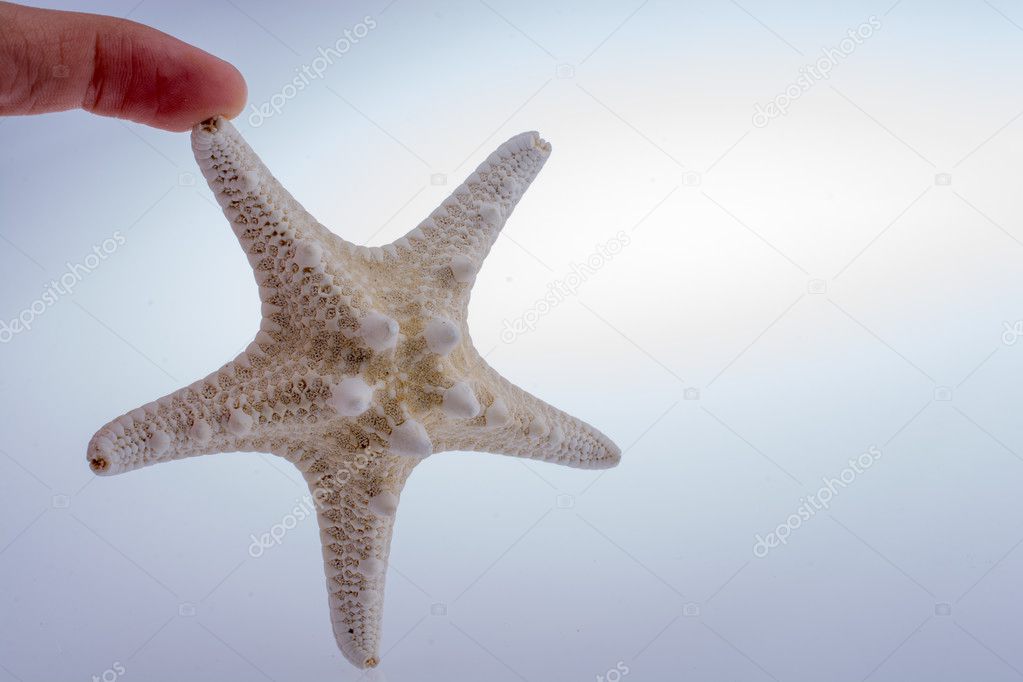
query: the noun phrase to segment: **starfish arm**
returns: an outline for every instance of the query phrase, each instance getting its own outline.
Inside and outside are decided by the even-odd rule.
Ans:
[[[448,270],[457,283],[471,283],[483,260],[489,252],[511,213],[548,158],[552,147],[535,132],[526,132],[509,139],[496,150],[422,223],[403,237],[387,247],[412,253],[412,259],[421,265]]]
[[[600,469],[613,467],[620,461],[621,451],[608,437],[587,423],[556,408],[510,382],[484,363],[484,367],[477,375],[477,384],[482,387],[481,414],[468,424],[445,433],[441,449],[480,451],[546,461],[577,468]]]
[[[265,247],[273,238],[282,236],[294,239],[310,239],[326,244],[336,245],[347,251],[354,247],[319,223],[301,205],[275,178],[230,122],[220,116],[200,123],[193,128],[191,136],[193,153],[204,177],[227,218],[254,268],[267,256]]]
[[[254,267],[266,254],[257,247],[273,236],[288,234],[337,246],[346,252],[356,247],[320,224],[276,179],[232,124],[222,117],[214,117],[195,126],[191,134],[192,150],[201,171]]]
[[[365,275],[365,258],[353,254],[365,254],[367,250],[344,240],[316,221],[273,176],[229,121],[218,117],[199,124],[192,130],[192,147],[199,166],[246,254],[258,284],[264,320],[263,330],[271,335],[297,326],[313,333],[343,330],[355,333],[375,320],[365,320],[370,305],[357,281]]]
[[[213,374],[171,394],[135,409],[109,422],[97,431],[89,443],[87,454],[90,468],[98,474],[107,475],[129,471],[158,463],[220,452],[230,452],[239,449],[237,439],[227,427],[231,411],[229,403],[219,404],[215,399],[216,377],[234,364],[230,363]],[[234,416],[235,424],[251,416]]]
[[[386,455],[379,461],[371,461],[363,455],[350,453],[340,457],[312,457],[313,464],[303,470],[317,511],[324,560],[330,617],[337,644],[345,657],[358,668],[372,668],[379,662],[384,587],[395,513],[402,488],[414,464],[407,458]]]
[[[260,415],[267,410],[254,389],[253,372],[249,353],[242,353],[239,357],[201,380],[129,412],[109,422],[92,437],[87,449],[87,456],[90,467],[96,474],[109,475],[127,472],[162,462],[221,452],[250,451],[277,452],[277,438],[273,427],[266,423],[260,423]]]

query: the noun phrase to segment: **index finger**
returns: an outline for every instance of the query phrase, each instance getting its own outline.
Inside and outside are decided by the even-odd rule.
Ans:
[[[0,115],[33,114],[79,108],[101,115],[122,118],[172,131],[186,130],[201,120],[217,115],[233,117],[243,109],[247,92],[243,76],[229,63],[155,29],[131,21],[98,15],[31,8],[0,2],[0,24],[5,27],[0,39]]]

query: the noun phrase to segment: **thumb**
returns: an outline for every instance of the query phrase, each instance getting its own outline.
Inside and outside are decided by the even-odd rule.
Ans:
[[[247,91],[243,77],[232,65],[155,29],[130,21],[90,14],[37,9],[0,2],[0,24],[5,28],[0,36],[0,115],[34,114],[80,108],[100,115],[118,117],[172,131],[186,130],[199,121],[216,115],[235,116],[244,108]]]

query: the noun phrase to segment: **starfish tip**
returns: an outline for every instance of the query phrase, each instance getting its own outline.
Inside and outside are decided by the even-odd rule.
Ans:
[[[114,447],[112,442],[102,430],[91,439],[87,448],[87,460],[90,468],[96,475],[108,475],[115,473],[113,464],[114,462],[113,451]]]
[[[618,446],[609,440],[606,440],[605,446],[607,453],[605,457],[600,460],[597,468],[603,468],[607,469],[616,467],[621,462],[622,451]]]
[[[530,148],[535,148],[542,152],[545,156],[550,154],[552,147],[550,143],[541,137],[537,131],[527,131],[515,136],[508,140],[505,144],[511,151],[517,151],[526,150]]]
[[[193,128],[193,132],[203,131],[209,133],[214,133],[218,131],[222,123],[225,119],[222,116],[218,115],[207,119],[199,123]]]

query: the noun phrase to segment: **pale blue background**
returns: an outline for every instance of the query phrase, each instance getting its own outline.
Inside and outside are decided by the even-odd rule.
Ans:
[[[415,471],[403,495],[392,552],[379,680],[592,680],[621,664],[631,680],[1012,680],[1023,676],[1022,550],[1023,344],[1002,343],[1003,323],[1023,319],[1023,2],[641,2],[381,1],[337,3],[127,2],[66,3],[146,22],[231,60],[247,76],[252,103],[262,103],[367,14],[378,27],[259,128],[237,124],[271,169],[320,220],[351,241],[381,243],[409,230],[500,141],[522,130],[541,130],[555,151],[488,259],[473,295],[470,326],[478,346],[511,379],[598,426],[625,449],[621,467],[601,474],[477,454],[438,454]],[[83,459],[87,439],[107,420],[212,371],[247,344],[259,324],[256,288],[242,253],[197,173],[186,136],[75,113],[0,120],[0,320],[15,317],[70,263],[119,230],[127,243],[0,351],[0,681],[86,680],[122,665],[125,680],[356,680],[362,675],[341,659],[330,632],[316,523],[306,520],[257,560],[248,556],[249,539],[279,522],[306,492],[291,465],[264,455],[234,454],[180,462],[109,479],[93,479]],[[501,343],[502,322],[530,309],[548,285],[621,229],[632,236],[628,247],[514,343]],[[752,109],[785,89],[806,65],[873,14],[883,27],[765,129],[751,126]],[[764,559],[752,556],[754,534],[769,532],[851,458],[876,444],[882,459]]]

